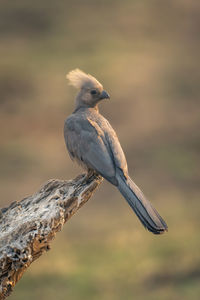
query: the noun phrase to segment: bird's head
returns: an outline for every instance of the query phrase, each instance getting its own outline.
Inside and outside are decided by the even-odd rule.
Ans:
[[[89,74],[87,74],[82,71],[78,69],[77,69],[70,71],[65,77],[69,80],[69,84],[74,86],[80,90],[77,96],[76,101],[76,106],[79,107],[95,107],[98,103],[100,101],[104,99],[108,99],[110,98],[109,94],[105,91],[104,92],[103,87],[99,81],[95,78]]]

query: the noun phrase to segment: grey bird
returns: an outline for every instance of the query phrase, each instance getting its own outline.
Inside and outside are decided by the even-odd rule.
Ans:
[[[139,188],[131,179],[128,174],[128,169],[126,159],[116,134],[110,124],[99,112],[98,105],[101,100],[110,98],[108,94],[98,80],[92,76],[78,69],[70,71],[66,76],[70,84],[80,89],[76,99],[74,112],[65,120],[64,133],[65,142],[71,158],[74,159],[87,170],[89,175],[92,172],[98,173],[112,184],[117,187],[120,192],[126,200],[146,229],[155,234],[161,234],[168,230],[165,222],[147,199]]]

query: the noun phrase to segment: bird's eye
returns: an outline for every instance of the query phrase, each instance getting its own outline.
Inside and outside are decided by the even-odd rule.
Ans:
[[[91,90],[91,94],[93,95],[97,94],[97,91],[95,90]]]

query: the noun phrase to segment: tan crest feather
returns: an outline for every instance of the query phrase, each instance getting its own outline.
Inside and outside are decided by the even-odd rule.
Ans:
[[[81,88],[86,85],[89,85],[95,87],[102,87],[102,86],[98,80],[89,74],[84,73],[84,72],[77,68],[69,72],[66,76],[66,77],[69,81],[69,84],[72,85],[77,88]]]

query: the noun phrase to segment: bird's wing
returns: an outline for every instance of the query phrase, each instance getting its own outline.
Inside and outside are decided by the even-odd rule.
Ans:
[[[116,169],[115,167],[115,163],[113,159],[113,155],[111,151],[107,141],[105,137],[105,133],[96,122],[88,118],[80,118],[75,116],[71,116],[66,120],[64,130],[64,134],[67,147],[70,154],[72,158],[76,158],[80,163],[84,163],[89,169],[93,169],[112,183],[116,185],[117,183],[115,176]]]
[[[104,118],[104,122],[105,124],[104,128],[106,128],[105,133],[105,137],[109,146],[110,150],[112,153],[113,159],[115,163],[116,168],[118,168],[122,170],[126,178],[128,175],[128,169],[126,159],[120,143],[116,134],[114,130],[108,121]]]

